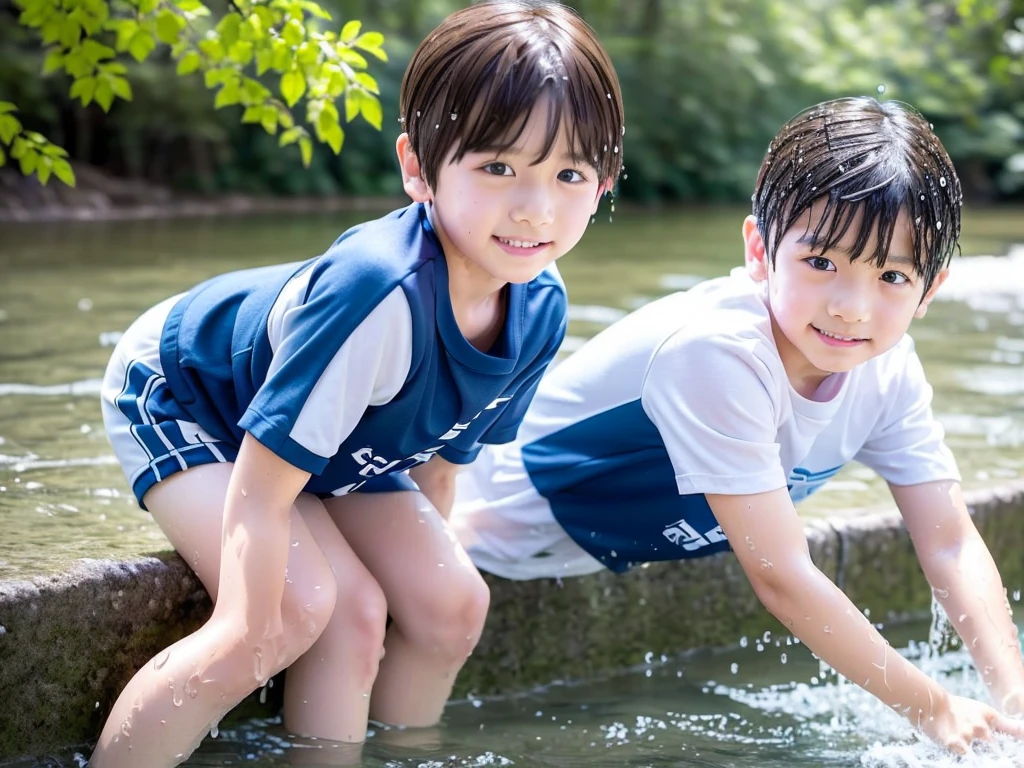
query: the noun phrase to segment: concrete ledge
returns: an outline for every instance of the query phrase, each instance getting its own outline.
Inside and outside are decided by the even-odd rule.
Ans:
[[[0,583],[0,691],[7,693],[0,705],[0,760],[94,740],[113,701],[134,670],[162,648],[198,627],[210,613],[210,603],[201,585],[181,559],[169,554],[136,562],[84,561],[68,573],[28,581]],[[491,579],[492,607],[486,631],[459,680],[455,695],[506,692],[557,680],[576,678],[643,662],[645,654],[672,654],[697,647],[729,645],[743,636],[783,630],[761,607],[731,553],[686,563],[655,563],[619,577],[606,573],[584,578],[519,582]],[[813,561],[878,621],[923,612],[930,605],[930,593],[896,512],[855,518],[807,520],[806,528]],[[968,497],[972,513],[1011,590],[1024,586],[1024,485],[1023,481]]]

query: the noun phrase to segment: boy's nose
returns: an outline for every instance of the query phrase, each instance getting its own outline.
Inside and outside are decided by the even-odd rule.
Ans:
[[[553,198],[550,192],[538,185],[533,185],[525,189],[516,197],[510,214],[513,221],[527,224],[532,227],[541,227],[551,224],[554,218]]]
[[[849,323],[863,323],[871,319],[871,299],[868,291],[857,288],[838,289],[831,294],[828,309],[830,316],[835,317]]]

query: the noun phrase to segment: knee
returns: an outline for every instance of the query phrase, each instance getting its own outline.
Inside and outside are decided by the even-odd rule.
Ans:
[[[314,583],[299,585],[292,583],[287,584],[283,599],[282,612],[285,623],[285,639],[288,655],[296,659],[312,646],[330,624],[337,605],[337,585],[332,572],[327,572],[326,577]]]
[[[468,570],[454,583],[446,584],[443,591],[422,596],[416,603],[417,607],[412,616],[406,615],[401,622],[397,617],[398,628],[405,638],[428,651],[439,655],[453,662],[462,662],[472,651],[478,641],[484,625],[489,606],[490,595],[488,586],[476,570]]]
[[[339,584],[337,603],[330,631],[344,633],[347,645],[378,657],[383,644],[387,619],[387,601],[381,588],[373,577],[366,576],[347,581],[343,586]]]

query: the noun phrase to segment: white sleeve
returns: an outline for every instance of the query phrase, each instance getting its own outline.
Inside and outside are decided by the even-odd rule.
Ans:
[[[901,363],[898,381],[891,391],[890,400],[855,459],[873,469],[888,482],[897,485],[911,485],[939,480],[959,480],[960,476],[955,459],[944,441],[944,430],[931,410],[932,390],[926,379],[919,359],[912,347]]]
[[[774,385],[771,369],[759,355],[770,356],[758,341],[738,339],[685,339],[677,334],[658,350],[649,368],[642,394],[643,408],[657,428],[673,465],[679,494],[712,493],[736,495],[759,493],[786,487],[786,478],[781,462],[777,439],[778,387]]]
[[[307,450],[326,458],[333,456],[361,419],[367,407],[383,405],[393,399],[405,383],[411,365],[412,351],[412,320],[409,305],[402,289],[397,287],[381,301],[353,331],[334,356],[306,399],[295,421],[289,436]],[[275,354],[268,371],[268,379],[279,364],[275,339],[285,339],[289,336],[292,308],[285,307],[281,312],[276,305],[267,326]]]

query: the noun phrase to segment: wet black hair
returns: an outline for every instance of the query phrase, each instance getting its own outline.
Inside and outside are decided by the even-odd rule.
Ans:
[[[880,102],[872,97],[853,97],[824,102],[803,111],[790,120],[770,143],[759,173],[752,201],[753,211],[771,265],[783,237],[820,199],[827,201],[811,237],[816,250],[831,250],[844,238],[860,214],[850,261],[860,258],[872,234],[878,232],[877,244],[869,258],[878,268],[885,264],[898,217],[904,211],[911,222],[914,267],[926,292],[957,249],[961,226],[962,190],[951,161],[928,121],[909,105],[895,101]]]
[[[459,160],[468,152],[509,150],[520,137],[536,104],[547,94],[552,99],[544,145],[538,164],[550,154],[560,129],[565,125],[574,162],[594,167],[601,182],[617,179],[622,167],[623,109],[619,83],[611,61],[592,30],[572,9],[559,3],[534,0],[498,0],[470,6],[450,15],[419,45],[403,77],[400,100],[401,118],[426,182],[435,188],[442,163]]]

